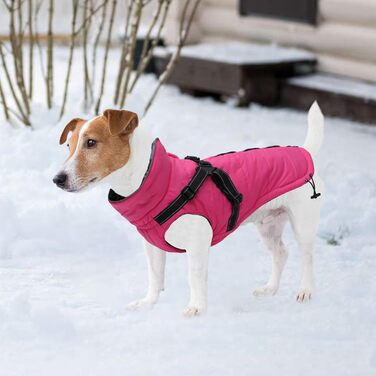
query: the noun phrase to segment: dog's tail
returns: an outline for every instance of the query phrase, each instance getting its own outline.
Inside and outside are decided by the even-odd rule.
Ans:
[[[312,156],[316,156],[321,147],[323,141],[324,131],[324,117],[319,106],[316,100],[312,105],[309,111],[308,116],[308,129],[305,141],[303,146]]]

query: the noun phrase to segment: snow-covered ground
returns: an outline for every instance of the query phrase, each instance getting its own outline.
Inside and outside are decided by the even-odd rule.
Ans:
[[[66,147],[59,147],[58,138],[66,120],[82,115],[78,104],[82,95],[77,84],[81,72],[76,70],[67,115],[58,125],[42,109],[35,117],[36,130],[14,129],[0,121],[0,376],[37,376],[200,375],[376,375],[376,133],[373,128],[327,118],[324,146],[317,161],[318,170],[326,182],[327,190],[315,255],[316,290],[312,302],[302,305],[295,302],[299,278],[299,254],[289,228],[284,239],[291,251],[278,296],[257,300],[250,291],[266,281],[271,267],[269,257],[252,225],[243,227],[212,250],[209,277],[209,310],[206,316],[187,320],[181,314],[188,298],[185,255],[169,254],[167,264],[167,287],[158,305],[150,312],[135,313],[125,311],[125,304],[144,295],[147,283],[146,265],[138,234],[106,203],[107,187],[102,186],[80,194],[68,194],[56,188],[51,180],[67,154]],[[160,137],[169,150],[183,156],[188,154],[203,156],[230,150],[274,144],[302,144],[306,131],[306,114],[291,111],[266,109],[258,106],[241,109],[207,99],[196,99],[180,94],[175,88],[165,87],[141,125]],[[129,103],[130,109],[141,109],[146,99],[145,94],[155,82],[147,76]],[[111,69],[108,79],[113,79],[116,69]]]

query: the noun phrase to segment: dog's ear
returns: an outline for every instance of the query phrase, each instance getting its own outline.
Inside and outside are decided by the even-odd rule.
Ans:
[[[78,124],[82,122],[85,122],[85,120],[80,118],[74,118],[66,125],[60,137],[60,138],[59,142],[61,146],[63,144],[66,142],[69,132],[73,132]]]
[[[138,125],[138,117],[136,113],[130,111],[122,110],[107,109],[103,113],[104,118],[108,121],[110,131],[111,135],[128,134],[134,131],[134,130]]]

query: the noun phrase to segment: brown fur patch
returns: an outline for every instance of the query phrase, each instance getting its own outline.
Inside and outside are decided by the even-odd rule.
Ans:
[[[65,127],[62,133],[61,134],[60,139],[59,141],[60,145],[65,143],[70,132],[73,132],[76,128],[77,126],[86,122],[87,121],[79,118],[74,118],[76,119],[72,119]]]
[[[128,162],[130,154],[129,136],[131,132],[122,133],[115,135],[111,134],[108,120],[103,116],[99,116],[90,122],[88,127],[84,129],[86,122],[79,123],[75,128],[69,141],[70,155],[67,162],[74,157],[75,163],[75,177],[80,183],[80,189],[94,180],[100,180],[123,166]],[[96,140],[95,146],[91,148],[86,147],[89,139]]]
[[[123,110],[119,110],[109,109],[104,111],[103,116],[108,122],[111,135],[116,135],[122,133],[130,133],[137,127],[138,123],[138,117],[136,113],[129,111]]]

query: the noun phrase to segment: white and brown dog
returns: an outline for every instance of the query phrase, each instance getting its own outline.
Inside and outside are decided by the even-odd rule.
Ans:
[[[106,110],[103,114],[90,120],[74,119],[67,124],[61,135],[60,144],[64,144],[70,134],[69,145],[70,154],[59,173],[52,179],[58,187],[70,192],[78,192],[101,181],[107,181],[118,195],[127,197],[138,190],[148,169],[152,140],[145,128],[139,127],[137,115],[128,111]],[[254,222],[257,227],[266,246],[272,254],[272,269],[270,277],[266,285],[254,290],[254,295],[259,296],[274,295],[278,290],[281,274],[287,258],[287,250],[282,241],[282,235],[286,222],[290,221],[302,255],[302,275],[297,297],[297,302],[305,302],[311,298],[313,287],[312,253],[320,216],[321,198],[317,200],[310,200],[311,188],[307,183],[268,202],[256,210],[244,223]],[[189,270],[190,300],[184,312],[187,316],[199,315],[207,309],[207,281],[209,250],[212,243],[213,231],[207,219],[199,215],[186,214],[181,216],[171,224],[165,234],[166,241],[176,248],[186,250]],[[164,288],[164,274],[166,253],[145,241],[145,248],[148,264],[149,280],[148,291],[144,298],[128,305],[128,308],[134,310],[152,307],[157,302],[160,293]],[[324,118],[316,102],[310,109],[308,117],[308,132],[303,146],[314,158],[319,151],[323,138]],[[321,193],[324,188],[321,180],[315,173],[316,187]]]

